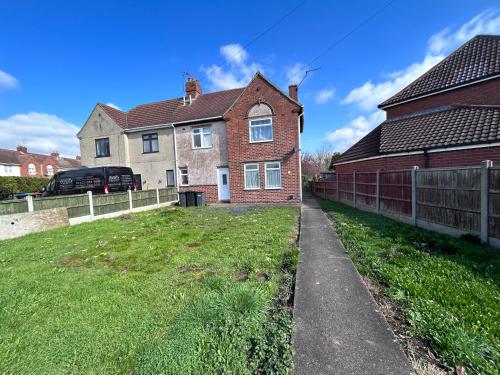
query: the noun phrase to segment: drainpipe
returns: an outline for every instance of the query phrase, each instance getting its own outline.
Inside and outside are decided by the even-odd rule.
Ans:
[[[302,113],[298,115],[298,149],[299,177],[299,194],[300,200],[302,203],[302,178],[301,159],[301,142],[300,123],[300,117],[304,115],[303,111]]]
[[[167,127],[171,127],[173,130],[174,150],[174,166],[175,186],[176,188],[179,192],[178,175],[178,169],[177,164],[178,166],[177,154],[176,135],[176,130],[174,125],[172,124],[171,124]]]

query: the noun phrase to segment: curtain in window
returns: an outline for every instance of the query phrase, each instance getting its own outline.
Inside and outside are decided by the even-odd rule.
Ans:
[[[245,188],[250,189],[257,188],[261,187],[259,185],[259,176],[258,165],[246,165],[245,168]]]
[[[252,127],[251,130],[251,141],[255,142],[258,141],[262,141],[271,140],[272,138],[272,126],[270,125],[268,126],[264,126]]]
[[[203,133],[204,147],[212,147],[212,143],[211,130],[210,128],[203,128]]]
[[[281,175],[280,164],[278,163],[268,163],[270,164],[266,164],[266,187],[271,188],[280,188],[281,186]]]

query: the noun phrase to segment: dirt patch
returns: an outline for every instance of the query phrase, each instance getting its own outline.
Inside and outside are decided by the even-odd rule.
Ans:
[[[125,214],[118,217],[118,219],[122,221],[129,221],[133,219],[133,216],[130,214]]]
[[[270,277],[267,273],[261,272],[263,273],[259,273],[256,277],[256,280],[260,282],[264,282],[269,280],[270,278]]]
[[[202,246],[202,243],[200,242],[191,242],[193,243],[189,243],[187,246],[190,248],[198,248]]]
[[[183,274],[188,273],[196,272],[200,272],[205,270],[205,267],[189,265],[186,265],[179,268],[179,272]]]
[[[248,273],[244,272],[240,272],[235,278],[234,280],[237,282],[242,282],[247,281],[249,277]]]
[[[70,255],[60,260],[59,264],[64,267],[81,267],[85,266],[85,262],[87,259],[87,257],[80,255]]]
[[[409,330],[409,326],[405,318],[402,308],[385,294],[385,286],[366,276],[362,276],[364,282],[374,298],[380,310],[383,314],[386,320],[391,327],[397,340],[407,355],[414,369],[414,374],[419,375],[431,375],[446,374],[441,363],[431,348],[429,343],[410,337],[407,333]]]

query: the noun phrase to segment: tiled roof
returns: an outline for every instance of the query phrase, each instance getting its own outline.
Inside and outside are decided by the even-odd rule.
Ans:
[[[19,161],[18,156],[18,152],[14,150],[2,149],[0,149],[0,163],[5,164],[10,164],[17,165],[21,164]]]
[[[229,109],[243,91],[244,88],[233,89],[200,95],[190,103],[184,103],[183,98],[179,98],[162,101],[140,105],[127,112],[121,111],[103,104],[99,104],[108,115],[121,127],[125,129],[130,129],[155,125],[175,123],[187,121],[192,121],[221,116]]]
[[[382,123],[344,153],[339,159],[335,160],[333,164],[385,154],[426,150],[430,149],[500,142],[500,106],[476,106],[456,105],[444,107],[440,109],[387,121]]]
[[[500,36],[496,35],[478,35],[466,43],[405,88],[378,106],[382,108],[386,106],[443,90],[470,83],[498,75],[500,75]]]
[[[375,128],[363,138],[345,152],[337,159],[331,164],[333,165],[337,163],[370,157],[379,155],[379,146],[380,140],[381,124]]]
[[[81,167],[81,162],[75,159],[63,157],[54,157],[50,155],[34,153],[22,153],[16,150],[0,149],[0,163],[5,164],[19,165],[23,163],[27,158],[32,157],[39,163],[43,163],[46,158],[50,157],[56,162],[57,166],[61,169],[77,168]]]
[[[383,123],[381,127],[380,146],[380,152],[384,153],[419,150],[500,141],[500,107],[466,106],[453,106],[445,109],[413,117],[409,117]]]

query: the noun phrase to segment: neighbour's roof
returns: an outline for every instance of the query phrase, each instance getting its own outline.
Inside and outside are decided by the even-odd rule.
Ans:
[[[469,84],[492,77],[500,75],[500,35],[478,35],[466,43],[405,88],[379,105],[380,109],[401,102],[427,95],[458,86]]]
[[[46,158],[51,157],[55,162],[60,169],[78,168],[81,167],[81,163],[79,160],[58,156],[60,157],[55,157],[50,155],[35,153],[23,153],[16,150],[0,149],[0,164],[4,164],[19,165],[23,163],[26,159],[32,157],[39,163],[43,163]]]
[[[406,116],[383,122],[348,150],[332,164],[365,158],[384,154],[425,150],[436,148],[452,147],[487,143],[500,141],[500,106],[452,105],[417,114]]]
[[[149,126],[200,120],[209,118],[220,117],[227,111],[240,95],[243,92],[244,88],[233,89],[200,95],[189,104],[182,97],[173,99],[150,103],[140,105],[127,112],[118,110],[104,104],[99,104],[108,115],[121,127],[125,129],[130,129]]]

